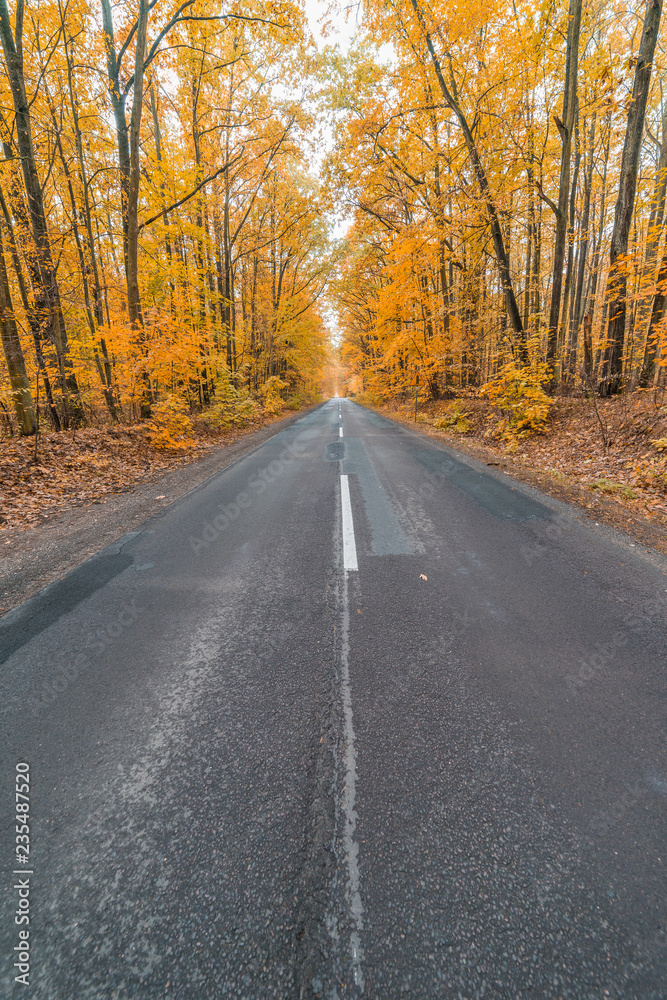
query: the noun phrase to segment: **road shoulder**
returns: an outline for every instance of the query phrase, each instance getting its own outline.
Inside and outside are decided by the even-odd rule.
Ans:
[[[240,436],[231,443],[207,452],[203,457],[138,483],[127,492],[109,494],[84,506],[69,505],[39,525],[28,528],[6,528],[0,535],[0,617],[128,532],[136,530],[160,511],[261,445],[317,407],[310,407],[273,422],[259,429]]]
[[[534,488],[560,502],[575,508],[578,519],[584,518],[597,526],[603,525],[622,535],[629,536],[630,541],[648,550],[667,555],[667,535],[663,524],[645,517],[635,509],[625,507],[620,503],[601,494],[593,495],[591,491],[571,482],[567,482],[543,469],[525,463],[499,448],[462,437],[450,435],[427,424],[417,423],[387,408],[379,407],[367,407],[385,418],[399,423],[416,436],[428,439],[465,457],[471,458],[493,470],[498,470],[518,482]]]

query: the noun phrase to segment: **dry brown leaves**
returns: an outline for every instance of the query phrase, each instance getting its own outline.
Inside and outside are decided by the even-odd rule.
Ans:
[[[591,495],[589,506],[593,507],[601,495],[650,518],[659,517],[667,518],[667,453],[656,449],[651,441],[664,437],[667,432],[667,408],[653,406],[648,393],[632,399],[614,399],[598,404],[609,445],[605,448],[600,424],[590,403],[574,400],[560,401],[557,405],[547,434],[535,437],[519,445],[516,457],[587,489]]]
[[[42,522],[64,507],[87,506],[110,494],[129,491],[136,484],[154,479],[162,472],[178,467],[199,457],[209,449],[233,442],[243,433],[256,429],[270,421],[258,418],[243,430],[235,429],[215,436],[195,422],[196,444],[185,452],[165,452],[154,449],[148,441],[148,428],[144,426],[121,426],[81,429],[74,432],[48,432],[39,436],[35,461],[35,439],[0,438],[0,530],[12,527],[28,527]]]

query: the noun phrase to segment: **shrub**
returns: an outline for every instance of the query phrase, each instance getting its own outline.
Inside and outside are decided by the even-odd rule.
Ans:
[[[201,414],[201,420],[212,430],[226,430],[234,426],[243,426],[249,422],[256,413],[258,408],[256,404],[249,395],[240,392],[237,398],[218,401]]]
[[[300,388],[295,390],[288,400],[287,405],[288,409],[296,411],[305,407],[310,406],[322,401],[322,394],[314,389]]]
[[[493,379],[482,386],[481,395],[489,399],[500,411],[501,417],[496,426],[497,433],[505,440],[514,441],[544,429],[552,402],[541,387],[548,376],[547,366],[543,364],[538,365],[533,368],[517,366],[515,362],[510,362],[502,367]]]
[[[281,394],[288,387],[286,382],[277,376],[272,376],[263,385],[261,391],[264,413],[266,416],[273,416],[280,412],[285,406],[285,401]]]
[[[258,411],[258,405],[251,396],[247,388],[236,388],[233,383],[228,369],[224,367],[216,380],[214,394],[214,402],[201,416],[201,420],[213,431],[226,430],[234,426],[245,426]]]
[[[471,424],[468,416],[460,403],[455,402],[449,407],[445,413],[433,419],[432,423],[435,428],[440,429],[447,429],[459,434],[465,434],[470,432],[471,428]]]
[[[185,401],[176,396],[168,396],[153,407],[152,418],[148,425],[148,438],[152,446],[158,450],[183,450],[191,447],[195,444],[192,426]]]
[[[627,499],[636,499],[638,495],[631,487],[625,484],[617,483],[605,478],[602,478],[588,484],[590,489],[607,494],[619,494]]]
[[[366,407],[381,407],[387,400],[388,396],[371,390],[364,390],[364,391],[353,394],[348,393],[348,398],[352,398],[354,394],[355,401]]]

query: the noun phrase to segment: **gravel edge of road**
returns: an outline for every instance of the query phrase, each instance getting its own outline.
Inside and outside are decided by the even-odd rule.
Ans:
[[[0,543],[0,621],[11,610],[131,531],[136,531],[169,506],[252,452],[273,437],[323,404],[316,404],[239,437],[231,443],[212,450],[198,459],[140,482],[126,492],[111,494],[84,507],[72,506],[62,510],[39,525],[28,528],[11,528],[3,531]]]

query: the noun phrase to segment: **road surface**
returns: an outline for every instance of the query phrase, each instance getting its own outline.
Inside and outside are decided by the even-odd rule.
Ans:
[[[333,398],[2,619],[0,633],[2,738],[3,996],[44,1000],[374,998],[530,998],[661,998],[666,996],[665,903],[665,667],[667,644],[667,564],[604,529],[579,520],[575,511],[348,401]],[[29,790],[29,858],[15,841],[14,789]]]

